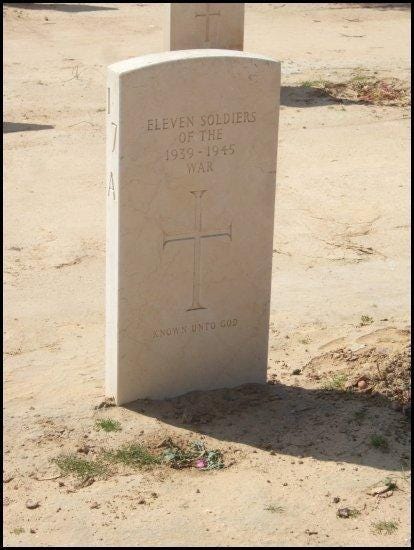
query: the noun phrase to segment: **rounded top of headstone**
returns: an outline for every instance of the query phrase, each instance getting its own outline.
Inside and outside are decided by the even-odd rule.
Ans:
[[[280,64],[280,62],[272,58],[265,56],[241,51],[217,49],[197,49],[195,50],[181,50],[171,51],[149,54],[129,59],[115,63],[109,66],[108,69],[119,74],[127,73],[138,69],[170,62],[197,59],[230,58],[239,58],[250,59],[253,61],[262,61],[274,64]]]

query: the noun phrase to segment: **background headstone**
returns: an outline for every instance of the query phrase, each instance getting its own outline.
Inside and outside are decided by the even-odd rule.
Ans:
[[[167,8],[167,18],[165,28],[165,50],[198,49],[207,48],[222,49],[243,50],[244,24],[244,3],[168,3]]]
[[[274,211],[277,138],[281,64],[268,58],[221,50],[198,50],[147,55],[109,66],[108,83],[107,145],[108,163],[107,188],[108,217],[107,234],[107,392],[120,404],[139,398],[165,398],[191,391],[237,386],[243,383],[266,381]]]

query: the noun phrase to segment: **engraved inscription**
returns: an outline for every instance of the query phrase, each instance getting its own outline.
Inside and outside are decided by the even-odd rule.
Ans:
[[[165,117],[157,117],[146,119],[146,132],[151,133],[160,131],[175,133],[171,138],[169,149],[165,149],[164,160],[168,162],[172,161],[179,165],[181,170],[188,174],[206,174],[214,172],[216,161],[224,157],[229,158],[233,155],[241,154],[237,144],[231,142],[235,138],[229,139],[227,128],[237,125],[250,125],[256,123],[256,111],[239,110],[230,112],[211,112],[198,115],[188,114]]]
[[[113,196],[114,201],[115,199],[115,190],[113,174],[111,171],[110,175],[110,179],[108,189],[108,197],[112,191]]]
[[[210,17],[216,16],[220,16],[220,12],[210,12],[210,5],[208,2],[206,5],[206,13],[200,14],[196,14],[195,17],[205,17],[206,26],[205,31],[206,32],[205,37],[205,41],[209,43],[210,37]]]
[[[237,327],[239,322],[237,318],[223,319],[219,321],[208,321],[193,323],[190,325],[183,325],[159,329],[153,330],[153,339],[167,337],[194,334],[199,334],[208,333],[216,330],[233,328]]]
[[[189,174],[202,173],[212,172],[213,170],[212,162],[210,161],[206,161],[208,162],[192,163],[187,164],[188,172]]]
[[[232,227],[231,223],[226,229],[222,229],[202,230],[202,211],[201,204],[202,198],[206,190],[199,191],[191,191],[195,199],[195,207],[194,230],[189,232],[171,235],[167,235],[163,232],[163,250],[168,243],[177,241],[194,240],[193,279],[193,294],[192,305],[187,311],[203,309],[208,309],[200,304],[201,268],[201,240],[206,238],[229,237],[232,241]]]
[[[116,144],[117,130],[117,124],[113,122],[111,122],[111,125],[115,127],[114,130],[113,144],[112,149],[112,153],[115,149]]]

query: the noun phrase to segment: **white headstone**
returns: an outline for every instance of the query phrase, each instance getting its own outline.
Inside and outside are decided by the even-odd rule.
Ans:
[[[222,49],[243,50],[244,24],[244,3],[171,3],[166,5],[167,15],[165,29],[165,50],[198,49],[207,48]]]
[[[107,392],[119,405],[140,398],[165,398],[196,390],[232,387],[245,383],[266,381],[275,189],[275,179],[280,81],[280,64],[270,58],[223,50],[190,50],[148,55],[111,65],[108,73],[107,156],[107,346],[106,369]]]

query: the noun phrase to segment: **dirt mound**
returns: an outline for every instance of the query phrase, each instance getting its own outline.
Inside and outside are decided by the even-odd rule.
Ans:
[[[396,409],[407,410],[411,402],[411,355],[410,344],[405,343],[400,350],[374,346],[369,347],[361,346],[362,349],[341,348],[321,355],[311,360],[305,367],[305,372],[309,379],[319,381],[325,389],[330,390],[355,391],[384,397],[391,401]]]
[[[343,101],[354,101],[367,104],[405,107],[410,105],[410,93],[408,84],[396,78],[382,79],[378,79],[372,76],[358,75],[345,82],[335,83],[322,80],[308,83],[309,87],[317,89],[321,95],[330,97],[332,99]]]

